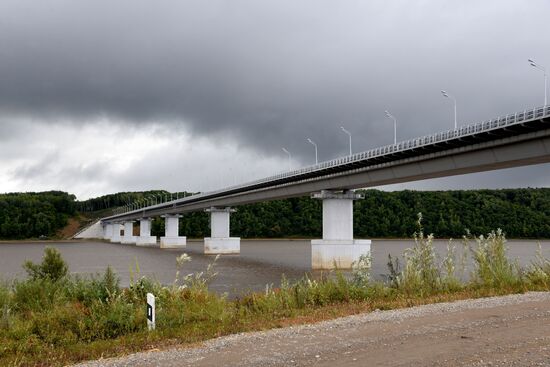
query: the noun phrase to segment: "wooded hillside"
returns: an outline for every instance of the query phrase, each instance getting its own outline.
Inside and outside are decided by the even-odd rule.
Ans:
[[[357,238],[409,237],[414,232],[417,213],[422,212],[426,232],[433,233],[438,237],[460,238],[468,228],[474,234],[485,234],[496,228],[502,228],[509,238],[550,238],[550,189],[537,189],[474,190],[452,191],[409,191],[387,192],[375,190],[364,190],[365,199],[355,202],[354,230]],[[88,215],[110,215],[115,207],[139,200],[158,198],[182,197],[184,193],[172,194],[165,191],[131,192],[112,194],[84,201],[75,201],[75,196],[62,192],[51,191],[40,193],[17,193],[0,195],[0,239],[19,239],[53,235],[66,224],[68,218],[81,211]],[[321,202],[306,197],[254,204],[238,207],[238,211],[231,216],[231,234],[245,238],[308,237],[320,237],[322,232]],[[191,238],[210,236],[209,219],[206,213],[198,212],[184,215],[180,223],[180,233]],[[164,223],[161,218],[153,222],[153,235],[164,235]]]

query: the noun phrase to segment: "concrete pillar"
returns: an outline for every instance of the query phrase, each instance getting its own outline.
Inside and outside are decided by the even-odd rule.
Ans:
[[[112,226],[113,226],[113,230],[110,242],[115,243],[120,243],[121,241],[121,235],[120,233],[121,229],[121,225],[118,223],[113,223]]]
[[[144,218],[140,219],[140,234],[136,242],[138,246],[146,246],[155,245],[157,244],[157,240],[156,236],[151,236],[151,227],[152,219],[150,218]]]
[[[356,194],[350,190],[346,190],[342,192],[324,190],[319,193],[312,194],[312,198],[318,199],[322,200],[323,214],[323,240],[311,240],[312,252],[312,269],[330,269],[336,267],[343,269],[347,269],[351,268],[353,262],[358,260],[361,255],[370,253],[371,240],[353,240],[353,200],[363,199],[364,195]]]
[[[164,216],[165,220],[165,236],[160,238],[160,248],[181,248],[186,247],[186,236],[179,236],[179,219],[182,215],[174,215],[168,214]]]
[[[136,244],[137,240],[137,237],[133,235],[133,221],[125,221],[124,224],[124,235],[121,240],[121,243],[126,244]]]
[[[224,208],[217,208],[213,207],[205,210],[210,213],[210,217],[211,237],[204,239],[204,254],[236,254],[240,253],[240,237],[230,237],[230,213],[237,211],[228,207]]]
[[[111,223],[103,223],[104,234],[103,238],[106,240],[110,240],[112,238],[113,234],[113,224]]]

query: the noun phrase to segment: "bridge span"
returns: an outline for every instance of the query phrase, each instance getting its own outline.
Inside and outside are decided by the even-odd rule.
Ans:
[[[507,115],[502,117],[384,146],[254,181],[159,204],[129,210],[101,219],[105,239],[117,242],[145,245],[156,244],[156,237],[150,236],[150,225],[152,218],[162,216],[166,217],[166,235],[160,239],[161,247],[185,247],[186,237],[179,236],[178,219],[183,213],[204,210],[211,214],[211,237],[205,239],[205,253],[238,253],[240,248],[240,238],[230,237],[229,218],[233,206],[271,200],[310,195],[323,201],[323,239],[312,241],[312,269],[330,268],[336,264],[342,268],[348,267],[362,254],[370,250],[370,240],[353,240],[353,200],[362,199],[353,189],[485,171],[550,162],[550,105]],[[140,221],[140,236],[133,237],[133,223],[136,219]],[[124,224],[124,236],[120,235],[121,224]]]

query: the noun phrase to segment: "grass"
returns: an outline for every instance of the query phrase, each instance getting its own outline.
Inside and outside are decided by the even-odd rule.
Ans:
[[[424,236],[419,217],[419,229],[415,235],[414,245],[406,251],[402,268],[391,258],[387,282],[375,282],[370,279],[370,258],[364,255],[354,266],[351,277],[335,271],[315,281],[307,277],[292,283],[284,279],[280,288],[266,287],[264,292],[247,294],[233,300],[210,292],[207,286],[216,275],[214,263],[203,272],[180,276],[190,258],[186,254],[177,258],[178,272],[172,285],[164,286],[139,275],[138,265],[129,288],[120,288],[116,275],[108,267],[103,274],[88,278],[68,276],[63,261],[55,249],[48,249],[41,264],[25,263],[29,279],[0,284],[0,366],[56,366],[86,360],[120,355],[141,350],[160,349],[175,345],[192,345],[211,338],[234,333],[308,323],[377,309],[385,310],[438,302],[550,289],[550,262],[540,254],[530,267],[523,268],[507,259],[506,240],[502,231],[495,231],[484,237],[473,238],[465,237],[463,243],[472,259],[457,259],[452,242],[442,260],[436,256],[432,243],[433,236]],[[157,329],[151,333],[146,330],[145,296],[148,291],[157,296]],[[467,282],[461,281],[465,264],[471,260],[475,266]]]

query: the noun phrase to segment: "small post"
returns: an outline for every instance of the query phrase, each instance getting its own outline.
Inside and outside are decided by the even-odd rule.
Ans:
[[[150,331],[155,329],[155,297],[152,293],[147,293],[147,320],[148,330]]]

